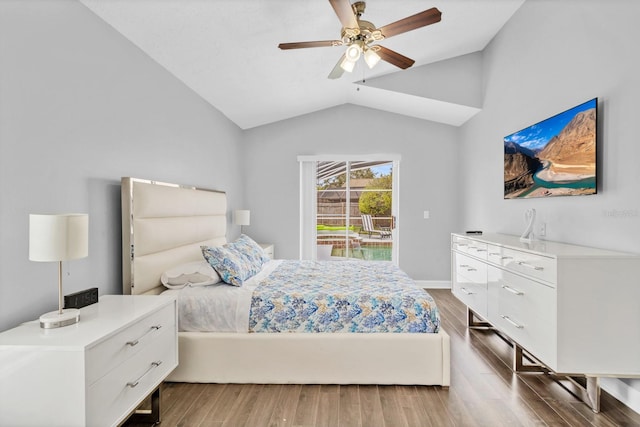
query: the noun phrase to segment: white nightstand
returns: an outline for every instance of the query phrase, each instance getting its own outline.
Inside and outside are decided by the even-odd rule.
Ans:
[[[177,311],[175,299],[167,296],[132,296],[110,295],[101,297],[98,303],[80,309],[80,323],[57,329],[41,329],[37,320],[29,322],[0,334],[0,425],[23,426],[114,426],[125,420],[149,394],[157,390],[161,383],[177,365]]]
[[[267,256],[271,259],[274,259],[274,255],[275,253],[274,249],[274,245],[270,243],[259,243],[259,244],[262,248]]]

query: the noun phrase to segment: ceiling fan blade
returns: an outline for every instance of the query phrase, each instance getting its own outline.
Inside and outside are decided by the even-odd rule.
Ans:
[[[441,19],[441,12],[435,7],[400,20],[379,28],[385,38],[400,34],[422,27],[439,22]]]
[[[384,47],[384,46],[376,45],[379,49],[375,51],[380,57],[381,59],[394,65],[402,69],[406,69],[412,66],[415,61],[390,49]]]
[[[342,61],[346,58],[346,54],[343,53],[343,54],[333,69],[328,76],[329,79],[336,79],[340,78],[343,74],[344,70],[341,66]]]
[[[360,29],[355,15],[353,9],[349,0],[329,0],[329,1],[340,21],[343,27],[355,29]]]
[[[282,50],[293,49],[305,48],[320,47],[328,47],[342,45],[342,42],[339,40],[328,40],[324,41],[315,41],[303,42],[281,43],[277,46]]]

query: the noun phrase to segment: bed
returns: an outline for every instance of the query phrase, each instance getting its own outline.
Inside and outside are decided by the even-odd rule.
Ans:
[[[362,384],[449,385],[450,374],[449,337],[441,327],[437,333],[310,333],[179,332],[179,365],[167,380],[176,382],[292,384]],[[126,177],[122,181],[123,294],[154,295],[167,291],[160,281],[161,274],[175,265],[202,260],[201,246],[217,247],[226,244],[227,204],[225,192]]]

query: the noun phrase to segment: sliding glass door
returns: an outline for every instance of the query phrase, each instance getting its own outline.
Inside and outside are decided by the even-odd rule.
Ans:
[[[395,261],[394,241],[397,237],[394,197],[394,176],[397,162],[390,160],[321,160],[315,162],[315,231],[316,241],[316,259],[327,260],[357,259],[362,260]]]

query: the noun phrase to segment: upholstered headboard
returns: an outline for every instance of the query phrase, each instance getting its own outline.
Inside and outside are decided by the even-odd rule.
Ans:
[[[226,243],[226,223],[227,201],[225,192],[210,190],[133,178],[125,177],[121,179],[122,213],[123,294],[157,294],[165,290],[160,281],[161,274],[168,269],[180,264],[203,259],[200,246],[205,245],[214,246]]]

